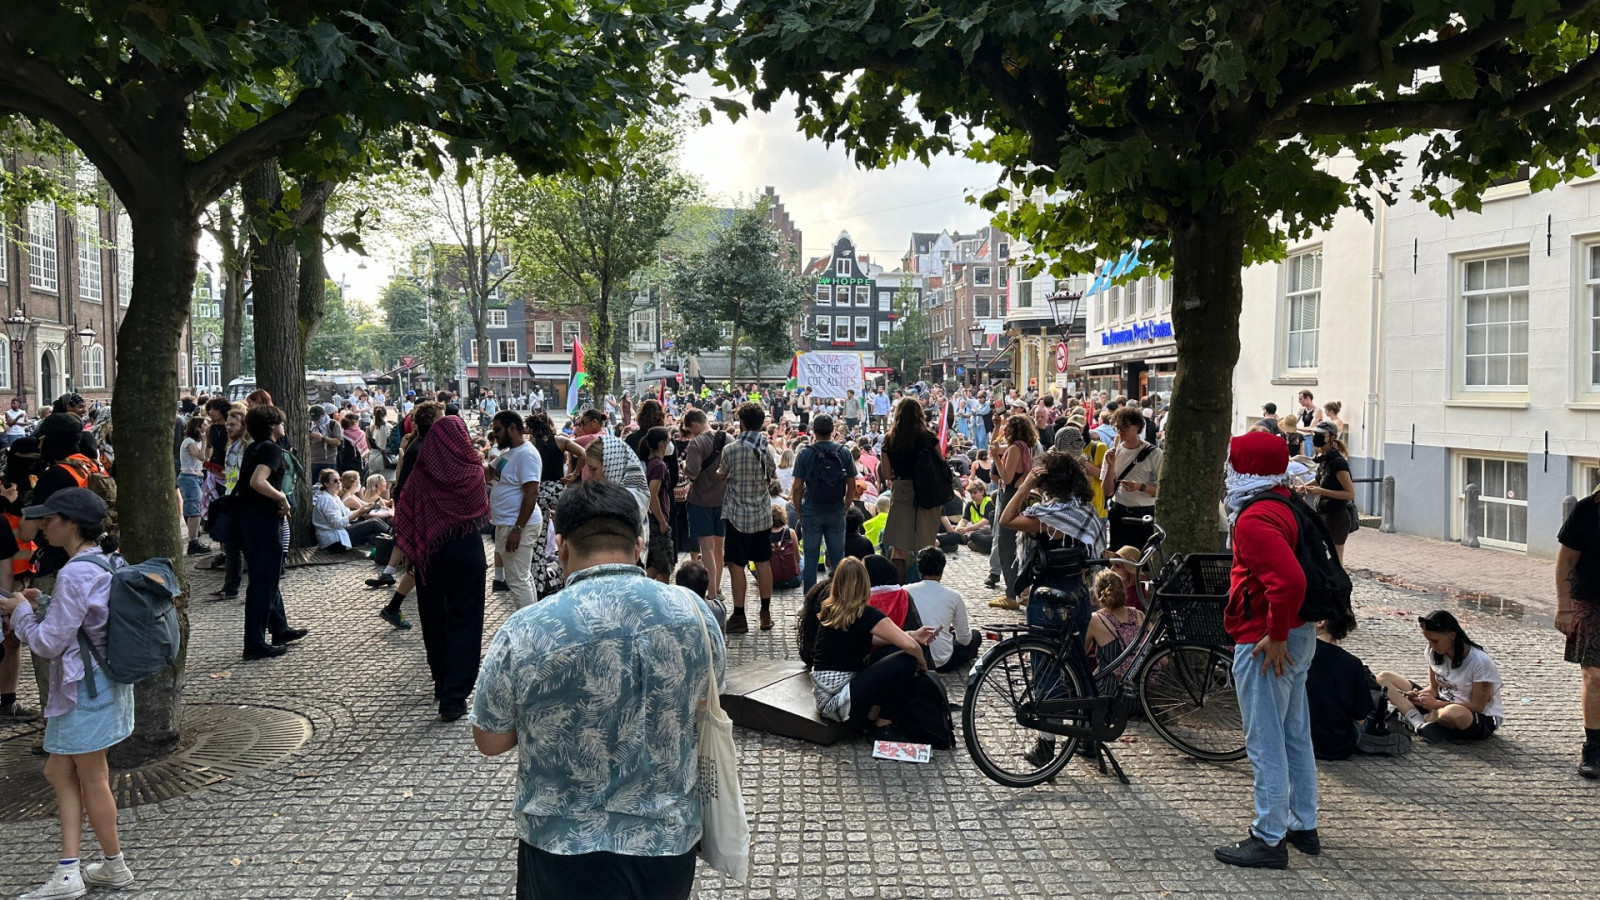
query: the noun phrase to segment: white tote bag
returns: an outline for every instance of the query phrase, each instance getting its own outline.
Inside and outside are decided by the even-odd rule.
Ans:
[[[737,760],[731,721],[720,706],[714,671],[708,669],[705,702],[698,716],[697,748],[703,833],[698,854],[708,865],[742,884],[747,881],[750,834],[737,772]],[[700,624],[708,666],[714,659],[706,622],[697,602],[693,607]]]

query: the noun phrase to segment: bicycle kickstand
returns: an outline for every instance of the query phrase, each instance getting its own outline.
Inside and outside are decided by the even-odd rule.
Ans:
[[[1131,781],[1125,774],[1108,745],[1100,741],[1095,741],[1092,746],[1094,758],[1101,774],[1108,774],[1107,765],[1123,785],[1130,785]]]

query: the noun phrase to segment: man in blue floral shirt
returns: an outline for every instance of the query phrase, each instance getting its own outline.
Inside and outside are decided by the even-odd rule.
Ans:
[[[726,664],[724,643],[709,604],[686,589],[650,580],[635,563],[643,549],[637,503],[627,488],[594,479],[566,489],[554,511],[558,553],[565,572],[571,573],[563,590],[512,615],[498,631],[484,657],[476,690],[473,736],[481,753],[491,756],[518,749],[516,820],[519,839],[518,899],[689,898],[695,871],[694,849],[701,836],[696,723],[708,676],[714,672],[721,688]]]

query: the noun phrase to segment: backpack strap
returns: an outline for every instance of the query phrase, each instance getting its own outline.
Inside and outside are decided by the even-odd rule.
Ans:
[[[1155,448],[1153,444],[1147,444],[1136,456],[1134,460],[1125,467],[1118,476],[1115,482],[1119,484],[1124,480],[1131,470],[1144,461]]]

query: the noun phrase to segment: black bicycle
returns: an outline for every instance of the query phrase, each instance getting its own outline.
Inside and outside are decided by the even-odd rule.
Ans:
[[[1102,772],[1109,766],[1124,784],[1129,781],[1107,746],[1125,731],[1134,700],[1155,731],[1171,745],[1199,759],[1220,762],[1241,759],[1245,753],[1242,723],[1233,677],[1231,642],[1221,625],[1232,559],[1229,554],[1192,554],[1169,559],[1158,574],[1139,637],[1115,657],[1090,670],[1081,628],[1042,629],[1028,626],[990,627],[991,638],[998,641],[971,671],[963,705],[963,729],[967,749],[977,767],[996,782],[1012,787],[1030,787],[1050,779],[1079,752],[1094,759]],[[1083,559],[1077,572],[1057,573],[1078,576],[1103,566],[1143,567],[1157,552],[1161,536],[1159,529],[1138,565],[1119,560]],[[1125,677],[1114,676],[1127,663]]]

